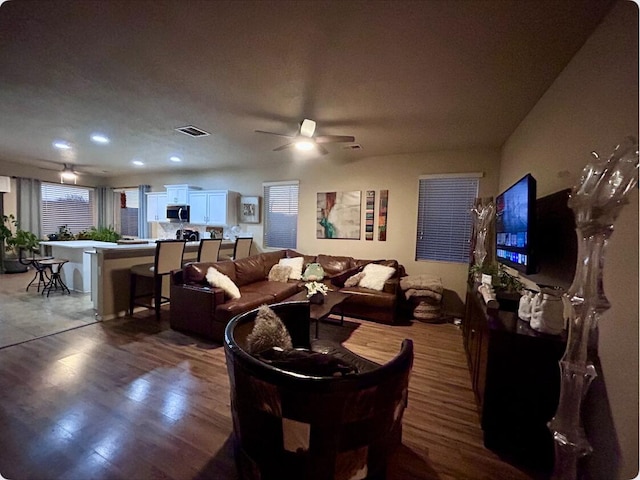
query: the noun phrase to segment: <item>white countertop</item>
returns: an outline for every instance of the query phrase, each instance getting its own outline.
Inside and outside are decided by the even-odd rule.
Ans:
[[[40,245],[77,249],[97,250],[97,251],[109,249],[127,250],[142,249],[155,248],[156,244],[156,240],[150,239],[149,243],[135,244],[121,244],[89,240],[54,241],[41,241]],[[234,245],[234,242],[225,239],[222,243],[223,246],[229,246]],[[198,241],[186,242],[186,246],[198,246],[200,242]]]
[[[39,241],[40,245],[61,247],[72,248],[91,248],[96,247],[111,248],[119,245],[115,243],[97,241],[91,240],[73,240],[69,241]]]

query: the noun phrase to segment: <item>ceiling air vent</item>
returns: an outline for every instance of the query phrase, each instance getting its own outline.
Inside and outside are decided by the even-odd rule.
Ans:
[[[362,149],[362,146],[359,144],[355,144],[351,145],[343,146],[342,148],[346,150],[358,150]]]
[[[211,134],[194,126],[190,125],[187,126],[179,127],[174,130],[176,130],[184,134],[188,135],[192,137],[198,137],[207,136]]]

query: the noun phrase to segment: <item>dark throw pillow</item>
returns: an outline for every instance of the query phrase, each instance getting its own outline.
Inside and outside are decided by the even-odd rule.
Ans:
[[[288,349],[284,350],[278,347],[274,347],[263,351],[256,355],[259,360],[270,365],[283,370],[310,376],[324,377],[337,376],[341,376],[358,373],[357,368],[330,354],[328,354],[301,349]]]

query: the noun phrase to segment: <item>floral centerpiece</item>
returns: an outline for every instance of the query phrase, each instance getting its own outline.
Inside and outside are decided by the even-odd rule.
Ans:
[[[309,298],[309,301],[313,303],[323,303],[324,297],[329,291],[328,287],[323,283],[315,281],[304,283],[307,290],[307,298]]]

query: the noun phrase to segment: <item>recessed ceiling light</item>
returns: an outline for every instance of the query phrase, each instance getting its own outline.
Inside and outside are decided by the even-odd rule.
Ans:
[[[139,160],[136,160],[132,161],[132,164],[138,166],[144,166],[144,162],[143,162]]]
[[[106,135],[98,133],[95,133],[90,136],[91,140],[95,143],[103,144],[107,144],[111,141],[110,140]]]
[[[170,159],[170,161],[175,162],[180,162],[183,160],[180,157],[176,156],[171,156]]]
[[[53,141],[53,146],[58,149],[65,150],[71,149],[72,148],[70,144],[64,141],[55,141],[54,143]]]

